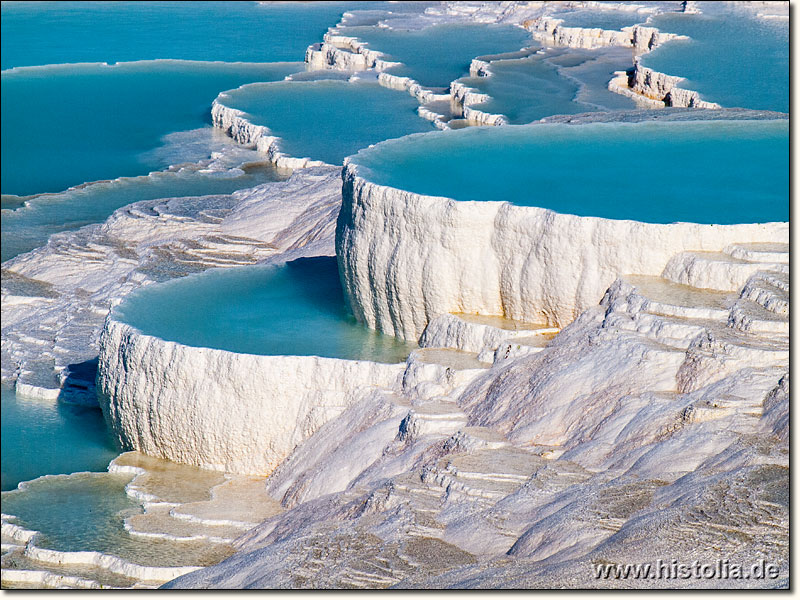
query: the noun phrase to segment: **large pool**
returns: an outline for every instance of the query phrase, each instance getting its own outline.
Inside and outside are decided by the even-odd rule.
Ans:
[[[789,21],[759,19],[746,9],[736,9],[736,3],[701,2],[702,14],[663,14],[654,18],[651,24],[661,30],[688,36],[690,40],[674,40],[643,56],[642,64],[658,71],[686,78],[681,87],[698,91],[705,100],[718,103],[724,106],[774,110],[784,112],[789,112]]]
[[[789,221],[789,125],[788,120],[770,121],[706,121],[527,125],[496,128],[474,128],[423,135],[390,141],[360,152],[353,158],[363,176],[376,183],[428,195],[443,196],[460,200],[505,201],[524,206],[537,206],[563,213],[658,223],[685,222],[729,224],[756,222]]]
[[[433,129],[431,124],[417,115],[418,102],[406,92],[387,89],[376,82],[349,82],[330,80],[315,81],[290,81],[247,85],[221,94],[218,100],[224,105],[244,112],[248,120],[255,124],[267,126],[273,134],[281,138],[280,147],[287,154],[298,157],[306,157],[339,165],[345,157],[379,141]]]
[[[161,61],[127,63],[110,66],[102,64],[64,65],[6,71],[2,72],[2,194],[24,195],[60,191],[86,182],[146,174],[170,166],[156,150],[164,144],[164,136],[180,131],[192,130],[210,124],[210,107],[219,91],[256,81],[276,81],[303,68],[301,63],[239,64]],[[204,157],[185,156],[181,162]]]
[[[387,2],[351,2],[283,2],[225,1],[193,3],[179,2],[4,2],[2,8],[2,69],[22,66],[85,62],[115,62],[169,58],[189,60],[239,62],[301,61],[308,45],[319,41],[327,28],[338,21],[343,12],[356,9],[390,8]]]
[[[234,352],[264,355],[305,355],[391,363],[403,361],[414,347],[393,337],[382,335],[360,324],[346,311],[336,259],[331,256],[299,259],[279,266],[259,266],[211,271],[136,291],[114,310],[117,318],[149,335],[191,346],[215,348]]]

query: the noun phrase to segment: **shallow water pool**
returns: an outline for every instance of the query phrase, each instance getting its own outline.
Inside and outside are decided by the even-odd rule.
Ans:
[[[255,124],[267,126],[273,134],[281,138],[280,146],[283,152],[295,157],[307,157],[333,164],[340,164],[344,158],[360,149],[387,139],[432,129],[432,125],[417,115],[418,102],[406,92],[388,89],[375,82],[347,82],[331,80],[314,81],[291,81],[248,85],[220,94],[219,101],[224,105],[245,112],[248,120]]]
[[[642,57],[642,64],[657,71],[686,78],[679,86],[699,92],[704,100],[718,103],[726,107],[738,107],[789,112],[789,32],[788,21],[758,19],[748,10],[731,8],[725,3],[699,2],[703,14],[665,14],[654,17],[652,25],[663,31],[689,36],[690,40],[672,40]]]
[[[21,482],[48,474],[64,474],[79,471],[105,471],[110,461],[118,455],[109,435],[100,409],[72,405],[46,400],[31,399],[18,396],[12,387],[2,386],[2,432],[0,436],[3,491],[14,489]],[[9,512],[4,504],[3,512]]]
[[[471,25],[450,24],[430,26],[419,30],[409,30],[367,27],[355,27],[341,28],[341,34],[356,37],[367,44],[370,48],[385,53],[387,60],[402,62],[403,66],[390,69],[389,73],[413,78],[423,86],[438,87],[448,87],[450,82],[468,73],[471,60],[482,55],[512,52],[533,44],[530,34],[520,27],[497,25]]]
[[[600,28],[606,30],[619,30],[626,27],[645,22],[649,15],[631,11],[597,10],[578,10],[569,12],[555,13],[551,17],[563,20],[562,26],[567,27]]]
[[[346,310],[335,257],[317,257],[300,259],[277,266],[259,266],[216,270],[138,290],[113,310],[118,319],[135,327],[146,334],[190,346],[215,348],[234,352],[264,355],[305,355],[391,363],[403,361],[415,346],[376,332],[356,322]]]
[[[428,195],[443,196],[460,200],[505,201],[524,206],[537,206],[563,213],[659,223],[682,221],[719,224],[788,221],[789,212],[789,128],[787,120],[775,121],[713,121],[569,124],[545,124],[491,128],[471,128],[394,140],[359,153],[354,159],[364,177],[376,183]]]

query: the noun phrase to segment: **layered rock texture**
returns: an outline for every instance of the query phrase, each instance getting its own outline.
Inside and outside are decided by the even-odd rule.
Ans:
[[[67,477],[131,477],[125,492],[142,502],[143,511],[123,517],[131,537],[168,543],[178,557],[169,565],[96,551],[62,552],[45,549],[40,535],[3,514],[3,586],[224,588],[655,587],[789,587],[789,223],[731,225],[651,224],[558,214],[546,209],[423,196],[370,183],[352,163],[342,169],[282,155],[270,131],[216,102],[213,124],[280,165],[297,169],[289,179],[226,195],[145,201],[117,210],[106,222],[52,236],[47,245],[3,264],[2,380],[29,397],[91,403],[97,366],[100,398],[111,428],[122,446],[181,463],[177,465],[132,452],[115,459],[108,474],[75,474]],[[153,338],[108,317],[109,310],[133,289],[208,269],[334,254],[354,315],[371,327],[420,343],[404,364],[392,365],[311,357],[254,356],[185,346]],[[476,3],[444,3],[425,12],[431,22],[526,23],[550,43],[588,47],[617,44],[645,52],[664,39],[646,26],[613,32],[560,27],[544,15],[544,3]],[[473,91],[455,84],[443,95],[382,71],[392,65],[357,40],[331,32],[305,55],[309,67],[374,72],[382,84],[415,95],[424,114],[442,128],[449,126],[439,104],[454,102],[469,120],[500,125],[503,116],[469,113]],[[724,560],[749,569],[760,561],[776,568],[769,578],[627,577],[614,570],[633,564],[709,564]],[[638,67],[618,85],[653,105],[704,107],[698,97],[675,86],[679,80]],[[609,118],[597,114],[549,118],[577,123]],[[489,61],[475,61],[472,75],[488,75]],[[651,119],[645,110],[629,119]]]
[[[357,165],[350,163],[344,169],[343,204],[337,227],[337,254],[343,283],[354,315],[369,326],[406,339],[417,339],[430,319],[441,313],[456,312],[501,315],[511,319],[564,327],[599,299],[620,272],[659,276],[673,255],[682,251],[719,252],[736,241],[768,242],[788,237],[787,223],[702,226],[694,223],[656,224],[569,215],[535,207],[522,207],[503,202],[466,202],[417,194],[375,184],[360,176]]]
[[[666,276],[629,276],[616,279],[600,302],[556,335],[521,324],[453,315],[432,321],[422,338],[438,345],[409,358],[402,395],[383,393],[352,406],[319,430],[270,477],[266,488],[287,510],[234,541],[237,554],[216,566],[178,578],[167,587],[646,587],[774,587],[788,582],[788,322],[783,312],[788,291],[786,243],[731,245],[722,256],[675,255]],[[760,560],[776,565],[777,576],[766,581],[603,577],[597,566],[659,561],[708,564],[723,559],[749,566]],[[705,257],[719,289],[700,288],[673,281],[695,259]],[[747,264],[752,274],[734,282],[726,273]]]

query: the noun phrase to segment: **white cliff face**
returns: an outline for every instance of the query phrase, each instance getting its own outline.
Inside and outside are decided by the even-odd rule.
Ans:
[[[684,78],[668,75],[643,66],[637,61],[635,63],[629,87],[632,91],[649,99],[661,102],[666,106],[714,109],[721,108],[719,104],[702,100],[698,92],[681,88],[677,86]]]
[[[788,237],[787,223],[728,225],[656,224],[560,214],[549,210],[497,202],[461,202],[445,198],[425,196],[374,184],[359,175],[357,166],[351,163],[344,168],[343,204],[337,224],[336,249],[344,288],[354,315],[369,326],[406,339],[417,340],[431,319],[442,313],[474,313],[561,327],[598,302],[609,285],[623,272],[659,276],[673,255],[685,251],[718,252],[736,241],[768,242]]]
[[[539,18],[523,22],[524,26],[532,32],[534,39],[546,45],[590,49],[612,46],[632,47],[637,55],[649,52],[661,44],[672,39],[679,39],[683,37],[675,34],[660,31],[656,28],[643,25],[637,25],[625,27],[620,30],[605,30],[600,28],[566,27],[562,25],[563,20],[544,16]]]
[[[495,126],[504,125],[508,124],[508,118],[501,114],[488,113],[472,107],[474,105],[487,102],[492,98],[487,94],[481,93],[459,81],[452,81],[450,87],[450,95],[451,107],[454,113],[459,113],[468,121],[473,124]],[[489,76],[490,72],[487,67],[479,69],[485,76]]]
[[[393,388],[406,366],[316,357],[247,355],[207,348],[194,348],[148,336],[114,319],[112,314],[107,320],[101,340],[98,370],[98,394],[100,404],[110,428],[122,447],[181,463],[228,472],[266,475],[324,423],[335,417],[373,388]]]

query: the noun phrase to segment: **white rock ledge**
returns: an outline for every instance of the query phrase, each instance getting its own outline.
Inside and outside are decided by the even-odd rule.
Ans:
[[[543,208],[516,206],[506,202],[458,201],[443,197],[431,197],[375,184],[359,176],[357,166],[347,160],[343,172],[343,205],[337,221],[336,248],[343,286],[353,314],[368,326],[410,340],[417,340],[430,320],[443,313],[466,313],[503,316],[513,320],[563,327],[588,308],[596,305],[619,274],[661,275],[671,257],[682,251],[718,251],[735,242],[767,242],[788,239],[788,223],[713,225],[686,223],[658,224],[561,214]]]
[[[239,110],[231,108],[220,102],[220,98],[224,98],[224,93],[213,102],[211,113],[213,125],[220,129],[238,143],[264,153],[273,164],[280,168],[295,169],[319,166],[329,166],[323,161],[313,160],[309,158],[299,158],[290,156],[281,151],[279,144],[281,138],[274,136],[267,127],[253,124],[244,117],[245,113]]]
[[[243,354],[214,349],[191,347],[145,335],[133,327],[117,321],[110,315],[106,322],[101,339],[97,388],[100,404],[110,428],[122,447],[185,464],[233,473],[267,475],[300,443],[354,402],[377,387],[391,388],[399,384],[406,365],[306,356],[266,356]]]
[[[646,100],[652,101],[658,106],[665,106],[691,108],[716,109],[721,108],[719,104],[702,100],[698,92],[682,88],[677,85],[685,78],[665,74],[641,65],[640,61],[636,60],[631,75],[624,78],[618,76],[609,82],[609,90],[625,95],[637,95]]]

